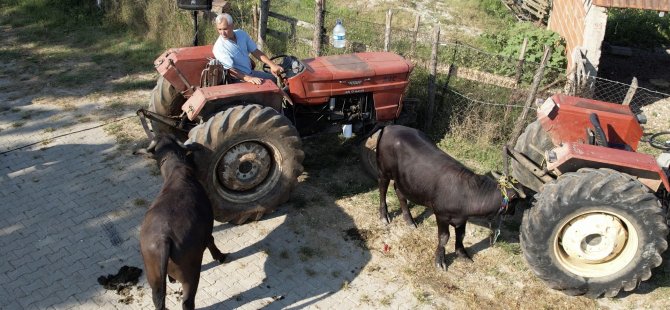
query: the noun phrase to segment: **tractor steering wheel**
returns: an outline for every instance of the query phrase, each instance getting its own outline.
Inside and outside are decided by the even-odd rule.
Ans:
[[[283,55],[278,55],[271,58],[270,59],[272,62],[280,66],[286,71],[288,69],[283,65],[285,60],[285,59],[290,57],[290,56],[282,54]],[[270,66],[264,63],[261,70],[267,73],[272,73],[270,69]]]
[[[662,150],[666,151],[670,151],[670,131],[663,131],[651,135],[648,139],[649,144],[653,147]]]

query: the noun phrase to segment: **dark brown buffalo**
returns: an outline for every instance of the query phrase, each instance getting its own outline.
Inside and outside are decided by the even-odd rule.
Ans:
[[[471,216],[491,216],[506,208],[508,200],[517,197],[517,193],[511,189],[504,189],[509,198],[504,199],[498,182],[487,176],[475,174],[456,160],[436,147],[422,132],[408,127],[393,125],[382,129],[377,148],[377,162],[379,174],[380,208],[379,206],[380,218],[384,223],[390,223],[386,201],[386,195],[389,183],[393,179],[395,191],[399,201],[405,222],[409,225],[416,226],[407,206],[407,200],[431,208],[436,217],[438,228],[438,245],[435,252],[435,266],[446,271],[445,254],[445,246],[450,236],[449,225],[454,226],[456,235],[455,250],[456,255],[472,260],[463,245],[467,219]]]
[[[140,233],[140,245],[149,284],[152,290],[152,297],[156,309],[165,309],[166,277],[181,282],[183,289],[182,309],[194,309],[196,292],[199,282],[203,253],[207,247],[215,260],[223,262],[225,257],[216,246],[212,235],[213,225],[213,214],[210,203],[204,189],[196,179],[192,164],[186,156],[186,150],[173,136],[157,135],[146,150],[157,160],[164,182],[160,192],[145,214]]]

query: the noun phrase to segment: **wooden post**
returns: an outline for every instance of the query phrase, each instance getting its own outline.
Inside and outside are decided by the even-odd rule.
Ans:
[[[391,9],[387,10],[386,19],[385,40],[384,47],[384,51],[388,52],[390,50],[391,30],[391,26],[392,16],[393,14]]]
[[[519,56],[517,65],[517,69],[515,79],[515,88],[521,81],[521,79],[523,71],[523,66],[525,62],[525,55],[527,48],[528,42],[528,38],[524,38],[521,48]]]
[[[541,61],[540,65],[536,72],[534,76],[533,82],[526,101],[524,107],[523,111],[516,121],[514,129],[507,144],[509,147],[513,148],[517,138],[521,132],[524,122],[529,110],[531,105],[535,100],[539,86],[544,76],[544,70],[551,54],[552,47],[548,45],[544,45],[544,54]]]
[[[253,34],[259,37],[259,9],[258,4],[254,4],[253,6],[252,19],[253,17],[252,24],[253,30]]]
[[[516,98],[516,92],[521,82],[523,71],[523,67],[525,63],[525,54],[527,50],[528,38],[524,38],[522,45],[520,49],[520,53],[518,59],[516,74],[514,80],[514,86],[509,97],[510,98],[509,103],[505,108],[504,114],[503,121],[506,122],[511,112],[511,105],[512,101]]]
[[[313,49],[314,56],[317,57],[321,55],[321,50],[323,34],[323,24],[324,18],[323,13],[325,6],[325,0],[315,0],[315,25],[312,45]]]
[[[624,105],[629,105],[631,102],[635,94],[638,87],[638,81],[636,77],[633,77],[631,84],[624,99],[622,103]]]
[[[292,20],[290,23],[290,31],[289,38],[292,42],[295,41],[296,37],[297,37],[296,30],[297,20]]]
[[[436,87],[437,61],[440,30],[439,26],[436,25],[434,29],[431,56],[430,65],[429,88],[428,94],[429,98],[427,111],[425,117],[425,123],[424,128],[427,132],[432,126],[432,122],[434,111],[434,107]]]
[[[259,32],[257,46],[258,44],[258,49],[263,50],[265,43],[266,34],[270,3],[270,0],[260,0],[260,7],[259,28]]]
[[[418,31],[420,22],[420,15],[417,14],[416,17],[413,32],[413,36],[411,46],[410,54],[411,56],[415,56],[416,52],[416,44],[418,35]]]

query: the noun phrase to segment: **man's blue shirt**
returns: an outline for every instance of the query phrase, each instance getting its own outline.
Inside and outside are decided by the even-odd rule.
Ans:
[[[222,36],[219,36],[214,45],[213,49],[213,53],[216,59],[223,64],[224,68],[227,69],[233,68],[240,72],[247,74],[251,74],[251,65],[249,57],[250,52],[257,50],[257,46],[255,43],[245,31],[241,29],[234,30],[236,42],[224,39]]]

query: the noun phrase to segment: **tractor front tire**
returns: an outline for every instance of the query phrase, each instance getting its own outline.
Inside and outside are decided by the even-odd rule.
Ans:
[[[524,256],[531,269],[552,288],[570,295],[585,295],[594,299],[604,294],[608,297],[616,296],[622,288],[626,291],[634,290],[640,282],[651,278],[651,269],[660,265],[662,261],[661,255],[667,248],[666,236],[668,231],[663,210],[658,199],[643,185],[629,176],[610,169],[587,169],[565,174],[544,186],[542,192],[538,193],[533,207],[525,211],[521,228],[520,241]]]
[[[242,224],[248,220],[258,220],[265,214],[273,211],[281,204],[287,201],[291,191],[297,183],[297,179],[303,170],[302,162],[304,158],[301,141],[297,131],[288,119],[271,108],[253,104],[242,106],[236,106],[214,115],[208,121],[193,128],[189,133],[189,138],[186,144],[197,144],[194,159],[198,174],[208,193],[213,208],[215,219],[221,222],[229,221],[235,224]]]
[[[543,129],[539,120],[536,120],[528,125],[522,134],[517,139],[514,149],[528,158],[539,167],[542,167],[544,163],[544,152],[553,148],[554,146],[547,132]],[[513,176],[524,186],[538,193],[544,184],[528,169],[515,160],[511,160],[511,170]]]
[[[166,116],[179,116],[181,113],[181,107],[186,100],[162,75],[157,79],[157,83],[151,93],[149,111],[157,113]],[[176,129],[156,121],[151,121],[152,128],[154,132],[171,133],[181,138],[185,138],[185,134],[182,132]]]

